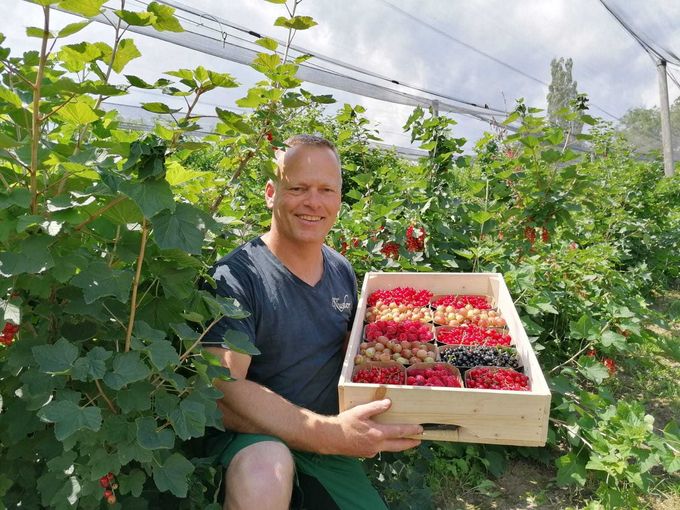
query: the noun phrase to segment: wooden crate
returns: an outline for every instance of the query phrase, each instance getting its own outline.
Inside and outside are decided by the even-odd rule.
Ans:
[[[375,418],[384,423],[415,423],[426,424],[423,439],[434,440],[529,446],[542,446],[546,443],[551,394],[503,278],[500,273],[392,273],[370,272],[365,275],[358,310],[354,321],[338,387],[340,411],[384,397],[390,398],[393,404],[388,411]],[[363,328],[368,296],[375,290],[396,288],[406,286],[419,290],[426,289],[436,294],[476,294],[490,296],[506,321],[508,329],[530,382],[530,392],[456,388],[418,387],[402,385],[382,385],[351,382],[354,357],[362,340]]]

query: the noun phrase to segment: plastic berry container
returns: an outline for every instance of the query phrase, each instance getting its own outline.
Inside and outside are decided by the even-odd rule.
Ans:
[[[477,345],[445,345],[438,347],[439,356],[439,360],[450,364],[458,368],[462,373],[466,373],[470,369],[479,366],[496,366],[500,368],[510,368],[523,373],[523,368],[522,361],[514,347],[493,347]],[[495,365],[488,362],[484,357],[485,352],[508,359],[506,361],[512,365],[507,367],[504,365]],[[458,350],[463,355],[456,355],[457,360],[451,359],[454,356],[448,353],[454,350]],[[467,358],[468,363],[459,358]],[[516,363],[512,367],[513,360]],[[497,359],[492,361],[500,361]]]
[[[470,389],[491,390],[522,391],[531,391],[531,383],[528,377],[519,371],[510,368],[491,366],[479,366],[468,369],[464,374],[465,386]]]
[[[370,361],[354,367],[352,374],[352,382],[357,383],[380,384],[387,384],[404,385],[406,381],[406,370],[404,366],[397,362],[374,362]]]
[[[460,372],[457,368],[447,363],[437,362],[416,363],[406,368],[406,384],[410,386],[414,386],[427,387],[425,386],[452,388],[464,388],[464,382]]]

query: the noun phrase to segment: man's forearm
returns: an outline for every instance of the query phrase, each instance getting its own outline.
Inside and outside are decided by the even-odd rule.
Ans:
[[[280,438],[292,449],[322,453],[330,453],[329,448],[332,443],[332,435],[341,432],[333,417],[320,415],[309,410],[295,405],[267,388],[252,381],[243,379],[236,381],[226,382],[220,381],[215,383],[217,387],[225,395],[219,402],[219,406],[223,413],[223,423],[227,428],[241,432],[267,434]]]

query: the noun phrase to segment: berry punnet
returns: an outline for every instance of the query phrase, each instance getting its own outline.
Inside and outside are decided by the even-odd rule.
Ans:
[[[443,296],[440,296],[433,300],[432,304],[435,308],[441,305],[447,307],[451,306],[455,309],[460,309],[465,308],[468,304],[479,310],[486,310],[491,309],[491,304],[488,296],[480,295],[447,295]]]
[[[419,306],[411,304],[400,304],[392,303],[388,304],[378,301],[377,305],[369,307],[365,316],[365,322],[388,321],[400,322],[411,321],[416,321],[422,323],[429,323],[432,319],[432,313],[429,307],[425,306]]]
[[[478,346],[454,346],[452,347],[445,347],[440,350],[440,356],[441,360],[458,367],[468,367],[485,366],[506,367],[518,369],[520,365],[518,356],[514,349],[500,347]]]
[[[419,321],[405,320],[402,322],[398,322],[391,320],[379,320],[379,321],[368,323],[365,328],[364,336],[367,341],[375,341],[380,337],[385,337],[390,340],[430,342],[433,338],[433,332],[431,327]]]
[[[473,324],[467,324],[457,327],[443,327],[437,328],[436,335],[438,342],[450,345],[476,345],[499,346],[509,346],[511,343],[511,336],[495,329],[483,328]]]
[[[416,290],[410,287],[398,287],[394,289],[376,290],[369,295],[367,301],[368,306],[374,306],[378,304],[411,304],[417,306],[427,306],[433,294],[427,290]]]
[[[384,362],[395,361],[403,365],[411,364],[421,362],[432,362],[436,361],[437,357],[436,347],[431,343],[415,341],[408,341],[390,340],[384,336],[380,336],[373,342],[362,342],[359,347],[359,354],[355,356],[354,361],[355,365],[359,365],[369,361],[380,361]]]
[[[514,370],[504,368],[490,367],[478,367],[467,371],[465,378],[466,388],[507,390],[520,391],[528,391],[530,390],[528,377]]]
[[[506,326],[506,322],[502,317],[499,311],[492,309],[479,309],[470,304],[466,304],[463,308],[457,309],[450,305],[449,306],[441,305],[436,306],[433,316],[434,322],[439,325],[458,326],[464,324],[474,324],[484,328],[489,327],[499,328]]]
[[[405,380],[404,369],[400,366],[395,365],[386,367],[372,366],[360,369],[356,371],[352,378],[352,382],[359,383],[386,384],[394,384],[403,385]]]
[[[428,386],[451,387],[462,387],[461,380],[457,372],[455,374],[446,364],[434,364],[433,366],[425,368],[411,368],[407,369],[407,384],[414,386]]]

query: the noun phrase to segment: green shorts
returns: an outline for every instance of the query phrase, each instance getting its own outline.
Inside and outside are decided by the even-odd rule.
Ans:
[[[296,477],[291,505],[291,509],[308,510],[332,510],[336,508],[340,510],[387,510],[386,506],[379,494],[369,481],[359,459],[336,455],[325,455],[291,450],[296,465]],[[237,453],[244,448],[253,444],[264,441],[274,441],[283,442],[277,437],[265,435],[214,431],[217,432],[206,437],[206,446],[211,457],[216,455],[217,461],[226,468]]]

